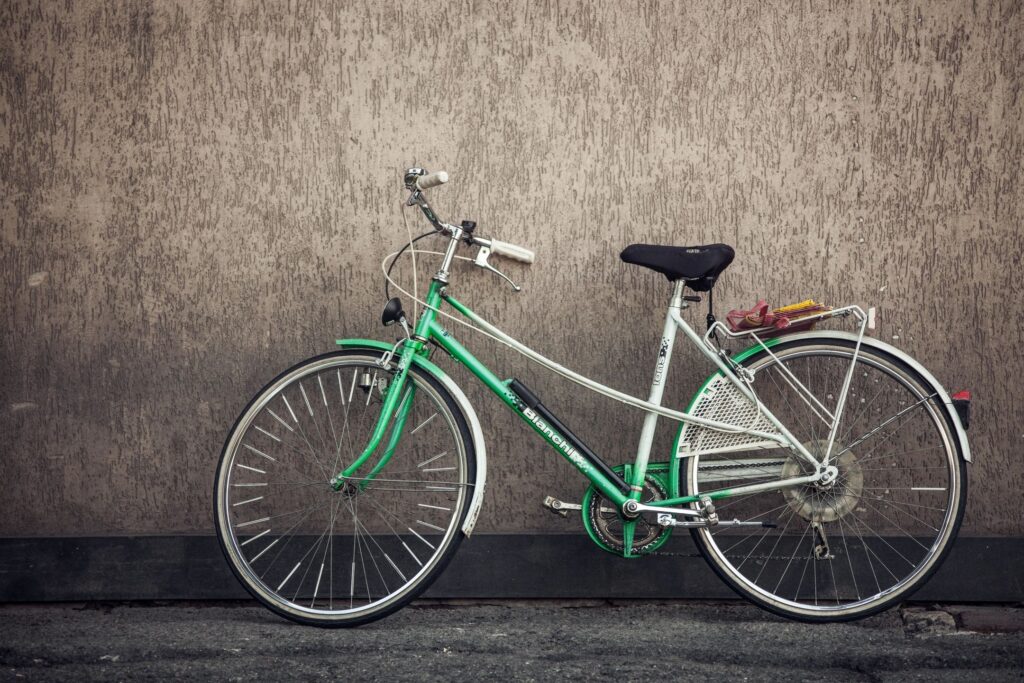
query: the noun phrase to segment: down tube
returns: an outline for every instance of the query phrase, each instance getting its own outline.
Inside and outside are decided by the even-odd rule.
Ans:
[[[562,440],[561,436],[548,430],[544,431],[528,418],[524,412],[526,406],[509,387],[507,382],[500,379],[476,358],[445,329],[434,321],[430,321],[429,336],[479,379],[553,448],[592,482],[595,487],[609,500],[620,507],[627,499],[616,485],[595,468],[584,458],[574,451],[568,455],[555,443],[555,439]]]

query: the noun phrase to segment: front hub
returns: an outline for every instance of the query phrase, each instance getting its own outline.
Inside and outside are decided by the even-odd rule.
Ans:
[[[342,495],[343,498],[350,499],[354,497],[360,493],[359,486],[346,479],[339,476],[331,479],[329,483],[332,489]]]

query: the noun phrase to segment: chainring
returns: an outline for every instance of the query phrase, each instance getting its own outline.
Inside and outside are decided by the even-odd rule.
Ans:
[[[595,490],[589,497],[589,504],[585,505],[584,513],[587,517],[594,539],[605,550],[621,556],[625,549],[623,533],[624,521],[615,505]],[[632,553],[645,554],[657,549],[667,538],[672,529],[660,526],[641,515],[636,522]],[[640,501],[646,503],[667,498],[667,492],[661,480],[652,474],[646,474]]]

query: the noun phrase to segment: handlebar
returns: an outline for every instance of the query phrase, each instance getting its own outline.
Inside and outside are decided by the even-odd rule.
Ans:
[[[449,179],[447,172],[443,171],[439,171],[429,174],[420,176],[416,179],[415,184],[416,189],[421,190],[425,190],[447,183]]]
[[[492,253],[528,264],[532,264],[535,260],[535,253],[531,250],[527,248],[513,244],[492,239],[490,242],[490,246]]]
[[[486,258],[489,253],[530,264],[535,261],[535,253],[528,248],[497,240],[475,237],[472,233],[472,225],[465,229],[444,223],[435,214],[426,200],[423,191],[447,183],[449,179],[447,172],[439,171],[428,174],[423,168],[408,168],[404,180],[406,188],[412,193],[406,203],[410,206],[418,206],[435,230],[452,238],[439,272],[446,273],[451,263],[458,242],[462,241],[480,246],[481,250],[477,258],[477,264],[498,273],[507,279],[505,275],[487,265]]]

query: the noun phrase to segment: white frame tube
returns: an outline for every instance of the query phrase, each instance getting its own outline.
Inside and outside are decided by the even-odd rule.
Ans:
[[[665,319],[661,341],[657,356],[656,365],[647,403],[660,408],[662,401],[676,336],[677,326],[670,313],[682,309],[682,301],[684,281],[676,281],[673,294]],[[633,479],[630,483],[632,492],[642,492],[642,479],[645,475],[651,452],[659,414],[653,411],[648,411],[645,417],[638,443]]]
[[[766,407],[761,406],[762,414],[779,430],[778,434],[768,433],[718,421],[694,416],[658,405],[616,390],[577,373],[542,355],[508,335],[472,311],[466,316],[488,334],[539,364],[591,390],[618,401],[656,415],[668,417],[674,420],[729,433],[743,433],[791,447],[809,463],[820,469],[821,464]],[[673,308],[670,304],[667,319],[677,328],[682,329],[684,333],[702,353],[711,360],[726,377],[750,400],[757,402],[750,389],[736,378],[729,367],[709,348],[702,342],[700,336],[680,317],[681,301],[679,308]],[[665,330],[674,340],[675,329],[670,329],[667,321]],[[665,362],[663,372],[667,375],[669,363]],[[650,446],[647,450],[648,458]]]

